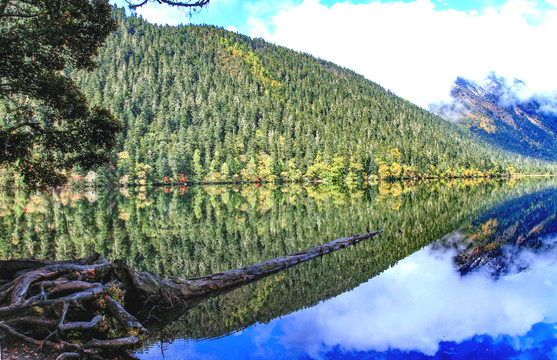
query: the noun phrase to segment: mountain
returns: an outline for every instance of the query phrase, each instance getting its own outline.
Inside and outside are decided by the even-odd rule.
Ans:
[[[311,56],[211,26],[155,26],[135,16],[125,17],[121,9],[115,12],[120,27],[99,51],[98,68],[92,72],[68,72],[92,103],[108,107],[123,121],[125,129],[119,140],[119,148],[113,159],[113,171],[98,170],[100,177],[124,183],[146,183],[152,181],[262,181],[314,179],[345,180],[363,180],[367,174],[388,177],[417,177],[492,174],[503,174],[527,164],[505,156],[481,143],[457,126],[395,95],[376,84],[349,70]],[[100,178],[90,174],[89,179]]]
[[[451,96],[455,101],[450,104],[438,104],[431,107],[434,112],[449,120],[456,121],[465,125],[473,132],[488,142],[506,150],[525,155],[548,160],[557,160],[557,145],[556,141],[557,127],[557,98],[527,95],[523,96],[526,86],[524,82],[516,79],[511,83],[493,73],[485,79],[481,85],[461,77],[456,80],[451,91]]]

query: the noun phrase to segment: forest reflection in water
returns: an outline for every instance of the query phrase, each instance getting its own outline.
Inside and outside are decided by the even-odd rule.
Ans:
[[[443,254],[453,252],[439,264],[429,258],[422,269],[416,265],[406,265],[427,278],[428,261],[433,271],[439,265],[466,274],[489,268],[492,278],[510,276],[504,258],[515,259],[507,248],[518,247],[534,251],[548,246],[538,240],[554,231],[556,205],[553,179],[524,179],[507,181],[487,181],[483,180],[415,183],[386,183],[354,189],[319,186],[210,187],[139,189],[94,192],[64,191],[46,195],[6,192],[0,194],[0,235],[3,239],[0,250],[0,257],[65,258],[88,255],[93,249],[112,259],[121,258],[134,267],[168,276],[191,277],[246,266],[345,236],[370,230],[386,230],[379,238],[300,266],[208,301],[190,310],[186,317],[161,329],[161,337],[195,339],[225,337],[218,341],[198,343],[194,346],[219,346],[217,342],[251,341],[237,336],[225,336],[256,323],[289,324],[275,318],[295,312],[287,317],[309,317],[315,311],[314,319],[332,319],[350,307],[354,308],[354,317],[375,324],[375,313],[366,318],[363,308],[372,302],[350,299],[353,304],[321,313],[319,309],[330,302],[319,303],[355,288],[366,288],[367,284],[379,281],[390,272],[404,271],[405,258],[437,240],[442,239],[408,259],[441,248]],[[381,335],[397,331],[395,319],[384,318]],[[365,328],[359,336],[380,338],[380,328]],[[312,346],[329,343],[316,337],[319,342],[305,346],[304,354],[321,354],[323,349],[307,350]],[[430,354],[437,340],[433,335],[431,344],[419,350]],[[295,333],[291,325],[284,325],[285,336]],[[283,327],[263,328],[258,324],[257,331],[274,331]],[[392,302],[405,296],[397,295],[379,301]],[[160,357],[160,351],[152,350],[145,357]],[[369,351],[346,345],[349,351]],[[341,342],[330,346],[335,349],[344,349]],[[312,329],[315,335],[327,330],[324,322],[322,332]],[[301,316],[295,311],[309,307]],[[399,304],[411,312],[412,306]],[[241,334],[256,331],[251,327]],[[521,264],[515,264],[517,269],[525,269]],[[430,273],[443,275],[441,270]]]
[[[402,260],[395,266],[346,293],[265,323],[258,323],[233,335],[209,340],[193,341],[186,339],[163,345],[165,359],[169,360],[186,358],[191,359],[554,359],[557,346],[557,310],[554,303],[557,298],[557,285],[554,280],[557,275],[556,242],[554,237],[547,240],[552,250],[543,254],[524,248],[520,255],[520,262],[528,267],[528,271],[509,273],[496,280],[481,271],[462,276],[454,269],[453,260],[456,250],[429,246]],[[158,346],[151,346],[138,355],[142,359],[160,359],[163,353]]]

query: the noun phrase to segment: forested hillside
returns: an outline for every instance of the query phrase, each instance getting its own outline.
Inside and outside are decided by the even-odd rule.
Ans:
[[[106,177],[125,183],[185,181],[260,181],[313,179],[352,180],[364,179],[368,175],[380,175],[384,177],[467,176],[510,173],[523,166],[522,171],[547,170],[524,160],[506,158],[474,140],[463,130],[400,98],[351,71],[313,57],[213,27],[186,26],[174,27],[152,25],[137,17],[124,17],[122,10],[117,10],[119,30],[110,37],[98,56],[98,69],[93,72],[70,73],[93,104],[107,106],[123,121],[125,129],[120,138],[120,145],[113,158],[114,170],[102,170],[87,179],[94,182]]]

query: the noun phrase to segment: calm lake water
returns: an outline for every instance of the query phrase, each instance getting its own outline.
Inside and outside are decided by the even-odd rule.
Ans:
[[[206,301],[189,310],[183,317],[153,333],[157,338],[135,354],[142,359],[406,359],[557,359],[557,182],[553,179],[525,179],[508,181],[465,181],[381,184],[358,188],[328,186],[167,188],[95,192],[66,191],[52,194],[0,193],[0,257],[64,258],[88,255],[93,249],[112,259],[121,258],[137,269],[186,278],[246,266],[342,237],[371,230],[385,230],[381,236],[296,267]]]

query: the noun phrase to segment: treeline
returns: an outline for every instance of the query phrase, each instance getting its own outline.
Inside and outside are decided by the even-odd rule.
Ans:
[[[125,17],[121,9],[114,12],[121,26],[100,50],[97,69],[93,72],[69,72],[92,103],[108,107],[123,121],[125,129],[120,137],[118,151],[113,154],[113,167],[86,173],[75,170],[74,180],[95,184],[109,182],[126,184],[204,182],[262,182],[316,180],[358,182],[370,177],[399,178],[500,176],[516,172],[553,172],[552,167],[518,158],[510,159],[476,141],[465,131],[400,98],[351,71],[313,57],[213,27],[205,26],[154,26],[135,16]]]

